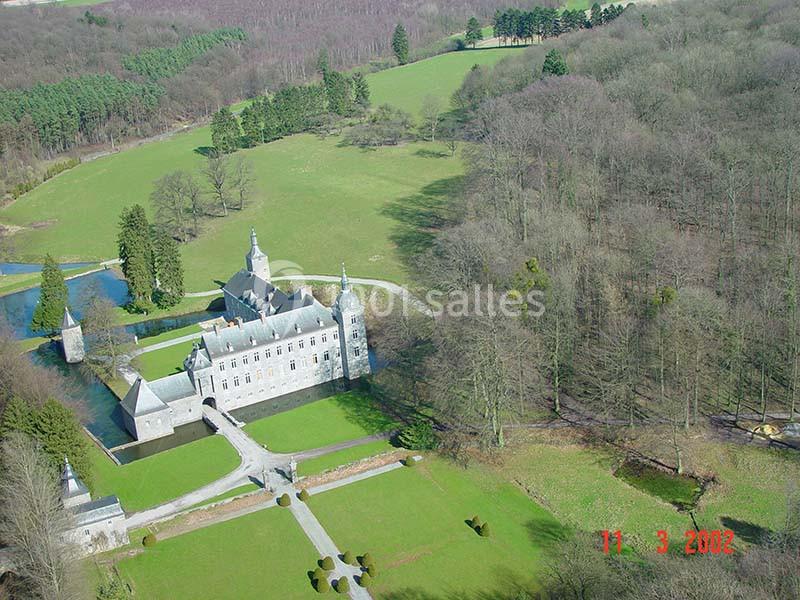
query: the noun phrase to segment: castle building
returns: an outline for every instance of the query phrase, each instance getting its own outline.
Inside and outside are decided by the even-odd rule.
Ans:
[[[74,320],[67,307],[65,307],[61,328],[62,348],[66,362],[69,363],[78,363],[83,361],[85,357],[85,349],[81,325]]]
[[[68,537],[80,547],[83,553],[88,554],[112,549],[127,544],[129,540],[125,520],[125,514],[117,497],[113,495],[94,500],[85,484],[78,478],[66,457],[61,479],[63,506],[71,512],[73,519],[73,528],[67,532]]]
[[[245,258],[245,268],[232,276],[223,289],[228,326],[205,332],[183,364],[185,371],[149,382],[139,377],[122,401],[123,416],[126,427],[137,440],[148,440],[171,434],[177,426],[203,419],[202,404],[208,404],[221,411],[229,411],[340,378],[355,379],[370,372],[363,306],[352,290],[343,267],[340,291],[332,308],[324,306],[305,287],[289,295],[272,285],[268,257],[259,248],[255,232],[251,230],[250,249]]]

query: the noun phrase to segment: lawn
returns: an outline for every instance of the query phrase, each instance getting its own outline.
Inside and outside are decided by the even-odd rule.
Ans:
[[[174,345],[142,354],[136,357],[133,362],[133,366],[145,380],[150,381],[176,373],[183,371],[183,362],[191,352],[195,342],[199,342],[199,337],[198,340],[192,340],[178,343]]]
[[[375,598],[504,598],[519,586],[534,588],[549,546],[564,533],[560,524],[543,508],[530,500],[520,490],[481,468],[464,469],[430,456],[415,466],[398,470],[311,497],[308,504],[342,551],[349,550],[357,554],[369,551],[375,559],[379,574],[371,590]],[[464,522],[475,515],[490,525],[491,537],[482,538]]]
[[[141,347],[148,347],[163,342],[172,340],[195,333],[202,333],[202,328],[197,324],[193,324],[185,327],[166,331],[160,334],[140,339],[138,346]]]
[[[252,198],[243,211],[233,210],[227,218],[207,219],[202,237],[182,247],[187,291],[211,290],[243,266],[250,226],[257,228],[262,248],[269,253],[276,276],[294,263],[308,274],[337,274],[341,260],[347,262],[349,274],[403,281],[407,276],[400,257],[419,240],[404,235],[404,229],[433,202],[441,201],[464,172],[460,158],[447,156],[445,148],[437,144],[415,143],[369,151],[341,146],[337,135],[324,139],[311,135],[298,135],[238,153],[252,161],[256,179]],[[195,150],[210,145],[209,127],[200,127],[177,134],[167,140],[150,143],[80,165],[39,186],[0,211],[0,221],[26,228],[14,236],[19,257],[36,260],[48,252],[61,259],[107,259],[116,255],[116,225],[122,208],[138,202],[149,208],[149,198],[155,180],[176,169],[198,171],[205,159]],[[440,95],[446,103],[473,63],[493,63],[516,49],[494,49],[446,54],[406,66],[369,75],[374,104],[388,101],[416,114],[426,93]],[[326,251],[313,241],[325,240]]]
[[[362,459],[391,451],[397,449],[387,440],[378,440],[350,448],[341,450],[318,457],[302,461],[298,465],[298,475],[305,476],[318,474],[330,469],[356,462]]]
[[[578,446],[556,446],[542,443],[513,447],[501,468],[503,476],[520,482],[563,522],[588,531],[621,530],[625,541],[637,547],[652,550],[657,544],[656,530],[667,529],[672,540],[683,539],[683,532],[693,527],[689,514],[679,512],[668,502],[628,484],[612,474],[618,460],[610,454]],[[716,477],[718,483],[709,487],[700,499],[696,512],[699,527],[707,529],[731,528],[736,532],[736,543],[755,541],[747,536],[758,530],[765,531],[779,526],[785,512],[785,494],[790,482],[800,480],[800,460],[778,451],[691,440],[687,442],[687,470]],[[688,458],[689,454],[698,458],[694,465]]]
[[[321,447],[363,437],[394,428],[395,423],[378,409],[371,397],[357,392],[347,392],[295,408],[291,410],[260,419],[246,425],[244,429],[251,437],[274,452],[285,453],[297,452]]]
[[[666,472],[649,465],[629,459],[617,469],[615,475],[630,485],[670,503],[679,508],[693,508],[701,489],[700,482],[693,478]]]
[[[132,584],[136,597],[151,600],[196,600],[202,598],[213,598],[217,600],[259,600],[267,598],[286,600],[309,600],[319,596],[310,585],[307,572],[315,567],[318,554],[289,511],[276,508],[270,508],[226,522],[214,525],[159,542],[136,556],[120,561],[117,567],[122,576]]]
[[[194,490],[215,480],[234,470],[240,464],[240,458],[234,448],[221,436],[210,436],[118,467],[100,450],[92,443],[91,454],[94,470],[94,497],[116,494],[120,499],[123,507],[128,513],[155,506]]]
[[[385,103],[391,104],[411,113],[417,120],[425,96],[431,95],[439,98],[445,107],[449,106],[451,96],[461,84],[465,75],[475,64],[492,65],[507,56],[522,51],[518,48],[489,48],[448,53],[407,65],[378,72],[368,76],[372,103],[375,107]]]

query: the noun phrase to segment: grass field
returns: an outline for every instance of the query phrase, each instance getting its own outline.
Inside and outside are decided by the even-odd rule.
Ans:
[[[259,443],[264,444],[273,452],[288,453],[317,448],[359,438],[394,428],[394,422],[384,415],[374,406],[374,402],[369,396],[353,392],[348,392],[308,404],[252,422],[245,426],[244,431]]]
[[[223,476],[236,468],[240,462],[240,458],[232,446],[221,436],[210,436],[119,467],[92,443],[91,454],[94,470],[94,497],[115,494],[120,498],[123,508],[129,512],[136,511],[155,506],[194,490]]]
[[[657,545],[656,530],[665,529],[673,540],[683,539],[684,531],[693,527],[689,514],[678,512],[671,504],[626,483],[612,474],[617,460],[611,455],[577,446],[558,446],[536,444],[522,447],[513,447],[501,468],[504,476],[519,481],[563,522],[588,531],[622,530],[625,541],[639,548],[651,550]],[[755,530],[767,530],[779,526],[785,511],[785,493],[790,482],[800,480],[800,462],[781,452],[723,444],[703,444],[694,453],[703,457],[704,463],[695,467],[702,473],[714,473],[719,483],[711,486],[700,499],[696,512],[699,527],[708,529],[731,528],[737,533],[737,542],[755,541],[747,537]]]
[[[253,198],[243,212],[234,210],[229,217],[208,220],[201,238],[182,247],[188,292],[214,288],[242,266],[250,225],[257,229],[262,247],[270,254],[275,275],[287,261],[299,264],[306,273],[335,274],[344,259],[352,276],[370,276],[402,281],[406,278],[400,255],[416,242],[403,234],[413,218],[432,203],[441,202],[463,171],[460,159],[447,157],[444,148],[423,142],[369,151],[340,146],[338,137],[323,139],[310,135],[299,135],[241,152],[254,163],[256,180]],[[36,259],[48,252],[62,259],[104,259],[116,256],[116,224],[122,208],[138,202],[148,206],[154,180],[176,169],[198,170],[205,159],[194,150],[210,144],[209,128],[201,126],[163,141],[140,146],[81,165],[41,185],[0,212],[0,221],[25,228],[14,237],[20,257]],[[389,101],[415,114],[425,94],[437,94],[447,101],[473,63],[492,64],[515,49],[451,53],[369,76],[374,104]],[[314,240],[328,240],[330,248],[323,252]]]
[[[375,598],[462,598],[469,599],[506,597],[518,587],[534,588],[549,546],[564,533],[560,524],[545,510],[533,502],[515,487],[478,468],[463,469],[431,456],[413,467],[398,470],[311,497],[308,504],[342,551],[349,549],[358,555],[370,551],[380,572],[371,590]],[[489,524],[492,534],[487,538],[480,537],[464,522],[475,515]]]
[[[165,348],[142,354],[136,357],[133,362],[133,366],[146,380],[150,381],[176,373],[183,371],[183,362],[191,352],[195,341],[188,341],[179,343]]]
[[[288,510],[272,508],[159,542],[136,556],[120,561],[117,567],[122,576],[132,584],[136,597],[151,600],[197,600],[203,598],[213,598],[217,600],[261,600],[267,598],[286,600],[309,600],[318,596],[311,586],[306,572],[314,569],[319,556]]]
[[[371,456],[372,456],[397,449],[386,440],[379,440],[351,448],[341,450],[319,457],[303,461],[298,464],[298,474],[302,476],[315,475],[334,468],[352,463]]]
[[[197,324],[193,324],[185,327],[167,331],[157,335],[140,339],[138,346],[141,347],[146,347],[195,333],[202,333],[202,328]]]

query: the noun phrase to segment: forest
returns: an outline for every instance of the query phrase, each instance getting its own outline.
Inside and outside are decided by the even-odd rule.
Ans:
[[[474,67],[452,101],[466,121],[468,176],[446,206],[420,212],[400,238],[401,243],[429,245],[426,257],[413,265],[426,289],[509,292],[522,299],[532,288],[542,293],[543,315],[524,312],[518,319],[477,312],[443,318],[426,329],[425,322],[392,328],[385,334],[397,350],[396,391],[411,402],[433,406],[453,438],[478,436],[488,445],[504,445],[503,426],[538,410],[579,411],[617,424],[657,424],[664,433],[653,441],[680,473],[682,441],[711,414],[765,421],[767,413],[797,416],[800,381],[800,302],[798,254],[798,163],[800,148],[800,9],[793,3],[716,0],[697,5],[684,1],[652,11],[627,10],[605,28],[560,37],[549,44],[566,59],[569,75],[540,77],[547,49],[536,46],[489,69]]]
[[[592,7],[588,17],[586,11],[579,9],[560,9],[537,6],[528,11],[512,8],[496,12],[492,20],[494,35],[500,38],[505,43],[517,44],[522,43],[532,43],[535,38],[539,41],[583,28],[591,28],[612,22],[616,18],[624,11],[624,6],[611,4],[602,9],[596,2]]]

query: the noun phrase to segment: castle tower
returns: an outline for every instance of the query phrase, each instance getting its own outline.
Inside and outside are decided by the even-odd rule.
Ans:
[[[91,501],[91,496],[89,490],[77,476],[74,472],[66,456],[64,459],[64,467],[62,471],[61,481],[62,491],[62,503],[65,508],[70,508],[74,506],[85,504]]]
[[[268,256],[262,252],[258,245],[257,237],[254,228],[251,228],[250,241],[251,239],[251,248],[246,257],[246,267],[249,272],[263,280],[269,282],[271,278]]]
[[[65,307],[64,315],[61,327],[62,347],[65,359],[67,363],[78,363],[83,361],[85,354],[84,340],[80,324],[75,321],[67,308]]]
[[[343,263],[342,267],[341,290],[332,309],[332,313],[339,326],[339,336],[344,376],[351,380],[370,373],[370,369],[363,307],[357,296],[352,292]]]

